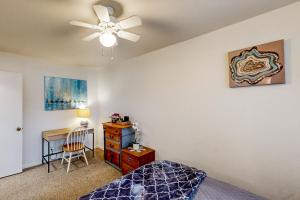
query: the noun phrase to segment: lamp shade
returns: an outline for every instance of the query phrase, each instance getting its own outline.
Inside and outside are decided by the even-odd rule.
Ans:
[[[78,118],[89,118],[91,114],[90,111],[90,109],[88,108],[84,109],[77,109],[76,114]]]

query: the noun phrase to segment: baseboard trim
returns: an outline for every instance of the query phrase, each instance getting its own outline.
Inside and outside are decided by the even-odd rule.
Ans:
[[[38,161],[34,161],[36,162],[27,163],[23,163],[22,167],[23,169],[23,171],[30,168],[36,167],[42,165],[42,163]],[[101,146],[96,145],[95,148],[95,149],[99,149],[103,151],[105,149]]]
[[[35,161],[37,162],[25,163],[24,163],[22,167],[24,171],[25,169],[26,171],[26,169],[38,166],[42,164],[41,162]]]
[[[101,146],[100,146],[95,147],[101,150],[103,150],[105,149]]]

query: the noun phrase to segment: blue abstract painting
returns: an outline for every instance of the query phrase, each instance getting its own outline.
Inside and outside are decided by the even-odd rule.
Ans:
[[[46,111],[61,110],[65,110],[83,108],[87,107],[87,80],[80,80],[64,78],[53,77],[49,77],[45,76],[44,79],[44,103]]]

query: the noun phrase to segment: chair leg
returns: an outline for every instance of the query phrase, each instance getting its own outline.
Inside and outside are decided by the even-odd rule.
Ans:
[[[88,167],[88,163],[85,152],[83,151],[82,151],[85,161]]]
[[[63,152],[62,158],[61,165],[63,165],[65,157],[65,152]]]
[[[72,151],[69,156],[68,165],[67,169],[67,173],[69,173],[70,166],[72,157]]]

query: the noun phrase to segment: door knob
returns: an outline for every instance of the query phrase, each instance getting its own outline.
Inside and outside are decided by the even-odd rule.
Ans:
[[[16,131],[20,132],[21,131],[24,129],[20,127],[17,127]]]

